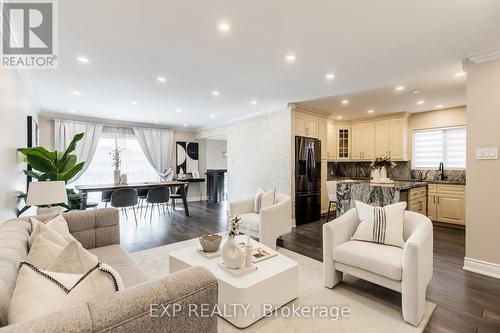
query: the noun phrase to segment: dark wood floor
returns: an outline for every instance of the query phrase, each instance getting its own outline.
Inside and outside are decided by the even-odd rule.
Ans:
[[[463,271],[463,260],[465,253],[465,231],[438,226],[434,227],[434,275],[427,291],[428,299],[437,304],[437,308],[425,332],[436,332],[441,333],[450,332],[479,333],[500,332],[500,280],[495,279]],[[207,233],[225,231],[227,218],[225,202],[219,204],[195,202],[190,204],[190,217],[186,217],[181,210],[165,216],[155,213],[151,222],[147,219],[139,221],[139,227],[135,228],[135,223],[130,213],[128,221],[122,218],[121,229],[121,241],[123,246],[131,252],[194,238]],[[278,245],[322,262],[322,228],[325,220],[300,226],[278,241]],[[400,295],[393,291],[365,282],[356,286],[378,296],[400,302]]]

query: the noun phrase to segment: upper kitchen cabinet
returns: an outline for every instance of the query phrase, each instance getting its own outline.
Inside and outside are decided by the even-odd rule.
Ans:
[[[375,122],[375,157],[382,156],[388,156],[393,160],[408,160],[407,145],[408,122],[406,117],[401,117],[387,120],[380,120]]]
[[[327,159],[329,160],[338,158],[337,153],[337,138],[336,129],[335,125],[331,122],[329,121],[327,124],[327,137],[326,141],[327,151]]]
[[[327,135],[327,120],[325,119],[319,118],[318,121],[318,138],[321,142],[321,159],[322,161],[326,161],[328,157]]]
[[[309,137],[314,138],[318,138],[319,134],[319,118],[300,112],[295,112],[295,135]]]
[[[356,160],[373,160],[375,157],[375,134],[376,132],[374,123],[365,123],[363,124],[359,124],[353,125],[351,131],[352,131],[351,152],[351,159]]]

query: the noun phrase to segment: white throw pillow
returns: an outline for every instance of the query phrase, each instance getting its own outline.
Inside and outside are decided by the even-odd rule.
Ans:
[[[275,204],[275,189],[273,189],[271,190],[266,192],[262,195],[261,200],[261,204],[260,208],[259,213],[263,210],[262,209],[272,206]]]
[[[254,203],[254,211],[255,213],[259,213],[261,208],[262,196],[265,192],[265,191],[263,188],[259,187],[256,193]]]
[[[358,215],[361,222],[351,240],[359,240],[395,246],[403,248],[405,243],[403,236],[404,212],[408,203],[404,202],[401,202],[383,207],[375,207],[355,200],[355,204]]]
[[[66,221],[63,216],[60,214],[47,221],[42,222],[35,218],[30,218],[31,225],[32,227],[32,231],[30,236],[27,242],[30,248],[35,238],[39,232],[40,224],[48,227],[55,231],[67,241],[75,239],[70,233],[68,225]]]
[[[86,272],[96,265],[99,261],[97,257],[84,248],[78,241],[70,241],[59,253],[57,257],[46,267],[46,270],[53,272],[58,272],[78,274],[82,274]]]
[[[27,257],[26,261],[41,269],[46,269],[59,255],[62,251],[64,247],[64,243],[57,243],[48,239],[40,232],[36,237],[31,247]],[[61,236],[49,229],[49,232],[55,233],[56,238]],[[64,239],[60,238],[60,241],[65,242]]]
[[[116,271],[108,265],[99,263],[84,274],[76,274],[60,273],[41,270],[26,262],[21,262],[15,288],[9,305],[8,322],[10,324],[43,316],[55,312],[67,309],[76,305],[83,304],[95,297],[115,292],[123,289],[123,283],[120,277]]]

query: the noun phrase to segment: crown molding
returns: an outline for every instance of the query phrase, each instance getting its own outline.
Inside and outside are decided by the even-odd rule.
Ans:
[[[500,59],[500,48],[497,49],[479,53],[467,57],[467,60],[473,63],[478,64],[494,60]]]

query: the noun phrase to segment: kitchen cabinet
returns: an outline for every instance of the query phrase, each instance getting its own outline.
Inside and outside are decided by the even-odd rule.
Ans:
[[[408,210],[422,214],[426,216],[427,210],[427,189],[425,185],[421,187],[413,188],[408,191],[408,199],[407,197],[408,205]]]
[[[295,121],[295,135],[309,137],[314,138],[318,138],[319,130],[319,118],[311,116],[302,113],[296,112]]]
[[[327,158],[327,123],[326,119],[320,119],[322,118],[318,119],[318,138],[321,142],[321,160],[326,162]]]
[[[328,209],[329,202],[326,184],[327,180],[328,168],[327,163],[326,161],[321,163],[321,214],[326,214]]]
[[[406,124],[406,119],[390,119],[392,120],[379,121],[375,123],[375,156],[388,156],[395,160],[407,160],[406,135],[407,135]]]
[[[335,159],[337,158],[337,148],[336,139],[337,137],[335,125],[329,122],[328,121],[327,128],[327,137],[326,141],[327,157],[328,160]]]
[[[351,157],[351,159],[358,160],[373,160],[375,157],[375,123],[368,123],[366,124],[352,125]]]
[[[345,126],[335,126],[336,140],[336,159],[342,160],[346,160],[351,158],[351,137],[352,133],[351,131],[351,127]]]
[[[428,190],[428,208],[427,215],[432,221],[448,223],[461,225],[465,225],[465,185],[437,184],[430,184]]]

